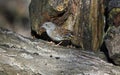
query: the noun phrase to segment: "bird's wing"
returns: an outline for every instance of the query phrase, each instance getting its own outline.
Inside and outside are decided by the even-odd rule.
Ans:
[[[57,28],[54,30],[58,32],[56,33],[59,33],[60,36],[66,40],[69,40],[72,36],[73,38],[73,32],[69,30],[62,28]]]
[[[51,31],[52,32],[48,35],[53,39],[51,40],[58,41],[64,40],[64,39],[61,34],[60,34],[58,30],[55,30]]]

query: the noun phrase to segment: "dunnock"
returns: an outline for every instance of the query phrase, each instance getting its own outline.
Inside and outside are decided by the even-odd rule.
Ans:
[[[57,41],[68,40],[72,40],[70,39],[74,36],[73,35],[72,31],[68,30],[56,25],[57,24],[55,24],[51,22],[45,22],[41,27],[45,29],[47,34],[52,40]]]

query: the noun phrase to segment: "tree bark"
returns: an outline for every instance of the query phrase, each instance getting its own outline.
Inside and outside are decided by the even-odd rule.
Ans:
[[[39,35],[43,32],[40,28],[41,25],[45,22],[49,21],[55,23],[57,25],[74,32],[74,35],[75,37],[71,39],[72,43],[78,46],[81,46],[82,49],[88,50],[94,50],[94,51],[99,49],[103,41],[104,25],[104,4],[103,0],[31,0],[30,9],[30,13],[32,29],[33,30],[39,34]]]
[[[113,61],[116,65],[120,65],[120,0],[110,0],[108,4],[108,13],[109,11],[108,16],[107,21],[108,19],[108,25],[109,27],[106,34],[107,34],[106,37],[105,41],[107,49],[108,49],[108,52],[109,56]]]
[[[120,75],[120,68],[104,61],[98,57],[95,53],[87,51],[80,50],[73,48],[67,48],[59,46],[55,46],[49,43],[42,40],[41,40],[26,38],[11,31],[10,31],[0,28],[0,74],[5,75],[44,75]]]

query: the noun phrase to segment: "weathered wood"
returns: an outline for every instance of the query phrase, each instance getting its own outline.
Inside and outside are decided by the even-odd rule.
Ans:
[[[72,48],[67,48],[59,46],[55,46],[49,43],[42,40],[35,40],[27,38],[7,30],[3,29],[0,28],[0,74],[9,75],[18,75],[16,74],[23,75],[120,75],[120,68],[104,61],[97,56],[97,55],[92,52],[87,51],[79,50]]]
[[[119,32],[120,28],[120,25],[119,27],[115,28],[117,27],[113,27],[108,31],[105,42],[107,47],[109,56],[113,61],[116,65],[120,65],[120,30]]]
[[[108,4],[108,13],[109,11],[108,16],[108,25],[109,27],[107,31],[106,40],[105,40],[108,51],[109,56],[113,61],[116,65],[120,65],[120,0],[110,0]]]
[[[78,3],[82,5],[80,5],[77,6],[79,10],[80,8],[80,10],[76,12],[80,13],[76,16],[78,16],[77,20],[79,17],[78,24],[74,26],[76,27],[74,30],[76,33],[77,38],[75,42],[77,43],[78,42],[80,44],[81,42],[81,46],[85,49],[89,49],[94,50],[100,49],[99,48],[101,45],[103,40],[103,36],[104,22],[103,23],[104,17],[103,15],[104,11],[103,0],[98,0],[100,1],[96,0],[88,0],[86,1],[82,0]],[[77,40],[79,40],[81,41],[77,41]],[[80,7],[78,6],[82,6]]]
[[[30,9],[30,13],[32,29],[33,30],[37,32],[37,34],[41,34],[43,32],[40,28],[41,25],[45,22],[49,21],[55,23],[55,24],[60,26],[66,29],[73,31],[75,37],[71,39],[72,43],[76,45],[80,46],[84,49],[94,50],[98,50],[101,45],[103,41],[104,25],[104,5],[103,0],[31,0]]]

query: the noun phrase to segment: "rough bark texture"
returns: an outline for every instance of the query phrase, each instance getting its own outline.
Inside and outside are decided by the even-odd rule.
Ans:
[[[109,11],[108,15],[109,13],[108,18],[108,23],[109,27],[107,33],[106,40],[105,40],[108,51],[110,57],[114,62],[115,64],[120,65],[120,0],[110,0],[110,2],[108,4],[108,13]]]
[[[41,25],[45,22],[50,21],[66,29],[70,30],[74,32],[75,37],[71,39],[72,43],[74,44],[82,47],[82,49],[97,50],[98,50],[101,45],[103,41],[103,37],[104,23],[104,5],[103,0],[31,0],[30,9],[30,15],[31,19],[32,29],[33,30],[37,32],[37,34],[41,34],[43,32],[40,28]]]
[[[16,74],[23,75],[120,75],[120,68],[111,64],[108,63],[99,58],[99,57],[92,52],[85,51],[79,50],[72,48],[68,48],[57,46],[51,45],[50,43],[40,40],[33,40],[28,38],[22,37],[22,36],[12,32],[12,31],[5,30],[0,28],[0,36],[1,34],[0,41],[0,74],[5,75],[18,75]]]
[[[106,37],[106,40],[105,40],[108,51],[110,57],[114,62],[116,65],[120,65],[120,27],[116,28],[117,27],[112,27],[109,31]]]

